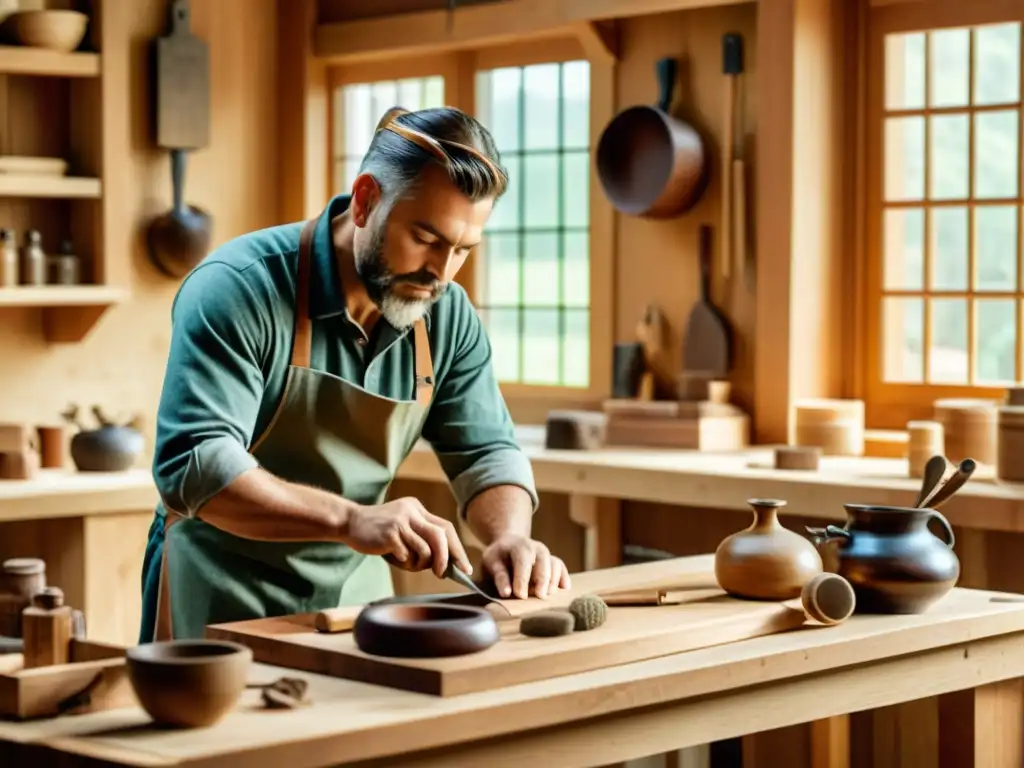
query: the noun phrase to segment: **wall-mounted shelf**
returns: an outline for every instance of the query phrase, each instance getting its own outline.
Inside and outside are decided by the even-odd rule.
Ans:
[[[7,197],[49,198],[60,199],[98,199],[102,193],[102,186],[99,179],[79,177],[35,175],[0,174],[0,196]]]
[[[63,77],[98,77],[100,73],[100,55],[93,53],[62,53],[45,49],[16,46],[0,46],[0,73],[5,74]]]
[[[43,310],[43,327],[47,340],[51,342],[76,342],[82,340],[108,308],[124,301],[130,296],[126,289],[109,286],[82,285],[78,286],[22,286],[10,288],[0,288],[0,310],[7,308],[37,308]]]

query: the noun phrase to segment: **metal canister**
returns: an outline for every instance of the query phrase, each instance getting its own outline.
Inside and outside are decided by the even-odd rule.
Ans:
[[[21,284],[26,285],[46,285],[47,262],[41,243],[41,234],[36,230],[29,230],[26,235],[21,256]]]
[[[54,284],[63,285],[77,285],[80,281],[80,261],[73,251],[71,241],[64,239],[61,244],[59,254],[52,259],[53,268],[52,273],[52,280]]]

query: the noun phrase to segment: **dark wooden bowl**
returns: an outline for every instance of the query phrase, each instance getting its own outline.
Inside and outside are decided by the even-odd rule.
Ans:
[[[129,648],[126,653],[129,678],[141,706],[158,725],[191,728],[208,726],[218,721],[234,707],[246,686],[248,670],[254,656],[249,648],[233,642],[208,640],[179,640],[146,644]]]
[[[380,656],[411,658],[426,658],[465,655],[485,650],[495,644],[499,638],[497,623],[491,614],[482,608],[424,603],[388,604],[384,603],[368,606],[359,613],[354,625],[353,632],[356,645],[365,653]]]

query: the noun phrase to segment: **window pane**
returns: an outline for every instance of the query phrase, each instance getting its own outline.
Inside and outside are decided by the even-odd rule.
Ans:
[[[481,313],[492,349],[492,361],[495,377],[500,381],[517,381],[520,377],[519,365],[520,355],[519,309],[484,309]]]
[[[562,155],[563,179],[563,202],[564,220],[561,225],[568,227],[587,227],[589,223],[590,165],[590,157],[589,152],[573,152]]]
[[[399,106],[398,85],[396,81],[384,81],[372,84],[372,107],[371,122],[367,128],[372,132],[380,118],[392,107]]]
[[[368,148],[377,118],[372,113],[373,108],[371,87],[367,85],[353,85],[345,88],[344,110],[339,121],[345,137],[344,146],[344,154],[352,156],[362,156]]]
[[[919,298],[888,297],[883,300],[883,375],[886,382],[921,383],[923,375],[923,301]]]
[[[524,304],[534,306],[555,307],[559,304],[561,273],[558,256],[559,236],[553,233],[527,234],[525,238],[524,285]]]
[[[525,150],[554,149],[559,145],[559,99],[561,71],[560,64],[541,64],[524,68],[523,83],[525,94]]]
[[[884,218],[884,285],[887,290],[921,290],[924,281],[923,274],[924,214],[923,209],[894,209],[885,211]]]
[[[515,307],[519,305],[521,297],[520,280],[519,249],[520,237],[516,235],[491,234],[486,237],[483,250],[484,260],[484,294],[482,304],[488,307],[500,306]]]
[[[508,175],[509,181],[507,190],[495,204],[491,215],[487,223],[487,230],[514,230],[520,228],[520,210],[519,187],[522,181],[521,164],[521,158],[511,155],[502,159]]]
[[[563,120],[563,146],[567,148],[588,148],[590,144],[589,135],[590,103],[589,62],[585,61],[565,62],[562,68]]]
[[[963,199],[968,197],[969,139],[969,116],[964,115],[943,115],[930,118],[930,198],[935,199]]]
[[[521,182],[527,191],[525,203],[524,227],[531,228],[558,227],[560,214],[558,202],[559,182],[559,173],[558,154],[532,154],[523,156],[523,172]]]
[[[885,199],[891,201],[920,200],[924,195],[924,118],[918,117],[888,118],[885,123]]]
[[[885,50],[886,63],[885,100],[887,109],[919,109],[925,106],[924,92],[925,88],[925,36],[922,32],[909,34],[891,34],[886,37]]]
[[[974,30],[975,86],[973,102],[977,105],[988,105],[1015,102],[1020,99],[1020,81],[1021,25],[1017,23],[980,26]]]
[[[589,312],[585,310],[570,310],[565,313],[565,343],[563,347],[563,384],[570,386],[586,387],[589,383],[589,359],[590,343]]]
[[[967,299],[932,299],[931,307],[932,346],[929,357],[929,381],[933,383],[951,383],[968,384],[967,304]]]
[[[970,33],[968,29],[944,29],[930,32],[930,107],[942,107],[967,106],[969,98],[969,63]]]
[[[1019,133],[1019,110],[1001,110],[975,114],[975,187],[974,196],[978,198],[1003,198],[1016,197],[1018,193],[1019,155],[1018,139]]]
[[[568,232],[563,235],[564,249],[563,278],[562,282],[563,290],[562,303],[567,306],[582,307],[588,307],[590,303],[589,236],[588,232]]]
[[[941,207],[931,209],[929,216],[930,222],[930,239],[932,272],[931,277],[931,289],[936,290],[955,290],[966,291],[968,287],[968,209],[964,207]]]
[[[994,299],[975,302],[976,320],[975,324],[977,340],[976,347],[978,356],[977,365],[977,383],[982,384],[1002,383],[1006,384],[1017,380],[1015,373],[1015,354],[1017,339],[1016,301],[1012,299]]]
[[[1017,209],[1013,206],[987,206],[975,208],[975,240],[977,244],[976,259],[976,290],[1015,291],[1017,282]]]
[[[444,78],[439,75],[434,77],[429,77],[424,79],[424,97],[423,108],[445,106],[444,85]]]
[[[411,111],[415,111],[423,108],[423,90],[424,84],[422,79],[417,78],[415,79],[405,79],[398,82],[398,92],[396,105],[400,106]]]
[[[522,70],[518,68],[493,69],[489,74],[481,72],[481,79],[486,82],[486,100],[487,112],[480,116],[491,133],[500,152],[520,150],[521,110],[520,100],[522,89]]]
[[[559,316],[558,310],[538,309],[524,310],[523,348],[523,381],[528,384],[549,385],[556,385],[560,383],[559,371],[562,349]]]

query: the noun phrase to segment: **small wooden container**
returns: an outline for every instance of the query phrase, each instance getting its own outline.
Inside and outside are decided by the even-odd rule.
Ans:
[[[22,617],[25,668],[33,668],[68,663],[73,626],[73,609],[65,605],[63,593],[58,587],[48,587],[34,596],[32,605],[24,610]]]
[[[37,426],[37,432],[39,443],[40,464],[41,468],[48,469],[62,468],[65,463],[65,449],[67,443],[64,426]]]
[[[924,468],[930,458],[936,455],[944,455],[944,429],[942,424],[936,421],[922,420],[914,420],[907,423],[908,438],[908,460],[909,478],[919,478],[923,477]]]
[[[795,447],[819,447],[825,456],[862,456],[864,452],[864,404],[862,400],[812,399],[794,403]]]
[[[592,411],[552,411],[548,413],[546,422],[545,447],[549,449],[568,450],[595,450],[601,448],[604,443],[607,418],[604,413]]]
[[[945,456],[955,465],[966,458],[971,458],[980,464],[993,467],[997,464],[998,448],[998,405],[995,401],[980,399],[941,399],[934,402],[935,420],[943,424]]]
[[[1008,388],[1004,404],[1014,406],[1024,406],[1024,386],[1016,386]]]
[[[996,479],[1008,482],[1024,482],[1024,405],[1004,405],[999,408],[998,419]]]
[[[822,450],[815,446],[805,446],[801,447],[791,446],[777,448],[774,453],[774,465],[776,469],[785,470],[818,470]]]

